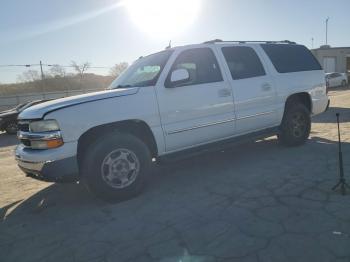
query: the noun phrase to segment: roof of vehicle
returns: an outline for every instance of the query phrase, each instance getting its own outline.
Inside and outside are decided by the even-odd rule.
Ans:
[[[211,40],[203,42],[203,44],[220,43],[229,43],[244,44],[248,44],[246,43],[253,44],[296,44],[296,42],[289,41],[289,40],[274,41],[266,40],[268,41],[263,40],[259,40],[247,41],[246,40],[232,41],[231,40],[229,41],[218,39],[213,39],[215,40]]]
[[[330,73],[326,73],[326,75],[337,74],[344,74],[346,73],[336,72],[328,72]]]
[[[181,46],[175,46],[171,47],[170,44],[164,50],[150,54],[146,56],[140,56],[139,59],[145,58],[151,55],[153,55],[167,51],[192,47],[211,44],[258,44],[256,45],[263,44],[274,44],[293,45],[297,45],[297,43],[292,41],[287,40],[275,41],[268,40],[266,41],[259,40],[249,41],[244,40],[236,41],[226,41],[219,39],[216,39],[212,40],[206,41],[202,43],[193,44],[189,44]]]
[[[258,44],[256,45],[265,44],[274,44],[293,45],[297,45],[297,43],[292,41],[287,40],[275,41],[268,40],[266,41],[260,40],[246,41],[248,40],[229,41],[218,39],[213,39],[215,40],[204,41],[206,42],[195,44],[189,44],[181,46],[176,46],[172,47],[168,46],[164,49],[167,50],[172,50],[198,46],[212,44],[238,44],[236,45],[243,44],[253,44],[251,45]]]

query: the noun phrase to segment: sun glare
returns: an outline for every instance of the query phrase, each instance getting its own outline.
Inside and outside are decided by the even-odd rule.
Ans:
[[[193,22],[197,16],[200,6],[200,0],[125,0],[124,4],[125,4],[129,14],[134,23],[143,31],[154,36],[165,37],[173,36],[182,32],[188,28]]]

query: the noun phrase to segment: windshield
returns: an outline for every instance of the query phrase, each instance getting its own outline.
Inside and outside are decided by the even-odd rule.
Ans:
[[[164,51],[141,58],[128,68],[120,77],[113,81],[109,88],[109,89],[122,88],[146,86],[154,86],[156,83],[165,65],[173,51],[172,50]]]

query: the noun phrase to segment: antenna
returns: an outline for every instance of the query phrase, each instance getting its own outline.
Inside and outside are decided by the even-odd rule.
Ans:
[[[170,39],[168,46],[164,49],[170,49],[171,47],[171,41]]]

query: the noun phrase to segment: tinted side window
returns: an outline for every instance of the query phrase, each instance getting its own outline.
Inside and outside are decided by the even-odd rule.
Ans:
[[[224,56],[232,76],[232,78],[235,80],[256,77],[265,75],[265,71],[261,62],[255,51],[249,47],[239,47],[233,46],[235,47],[223,47],[222,50]]]
[[[262,44],[261,46],[269,57],[277,71],[280,73],[298,72],[303,71],[322,70],[322,69],[319,63],[309,50],[305,47],[301,45],[296,45],[274,44]]]
[[[223,81],[223,80],[219,66],[215,56],[213,52],[210,48],[197,48],[183,51],[177,58],[174,63],[171,70],[167,80],[168,82],[172,71],[183,68],[188,70],[190,77],[189,81],[180,86],[193,85],[207,83]]]

